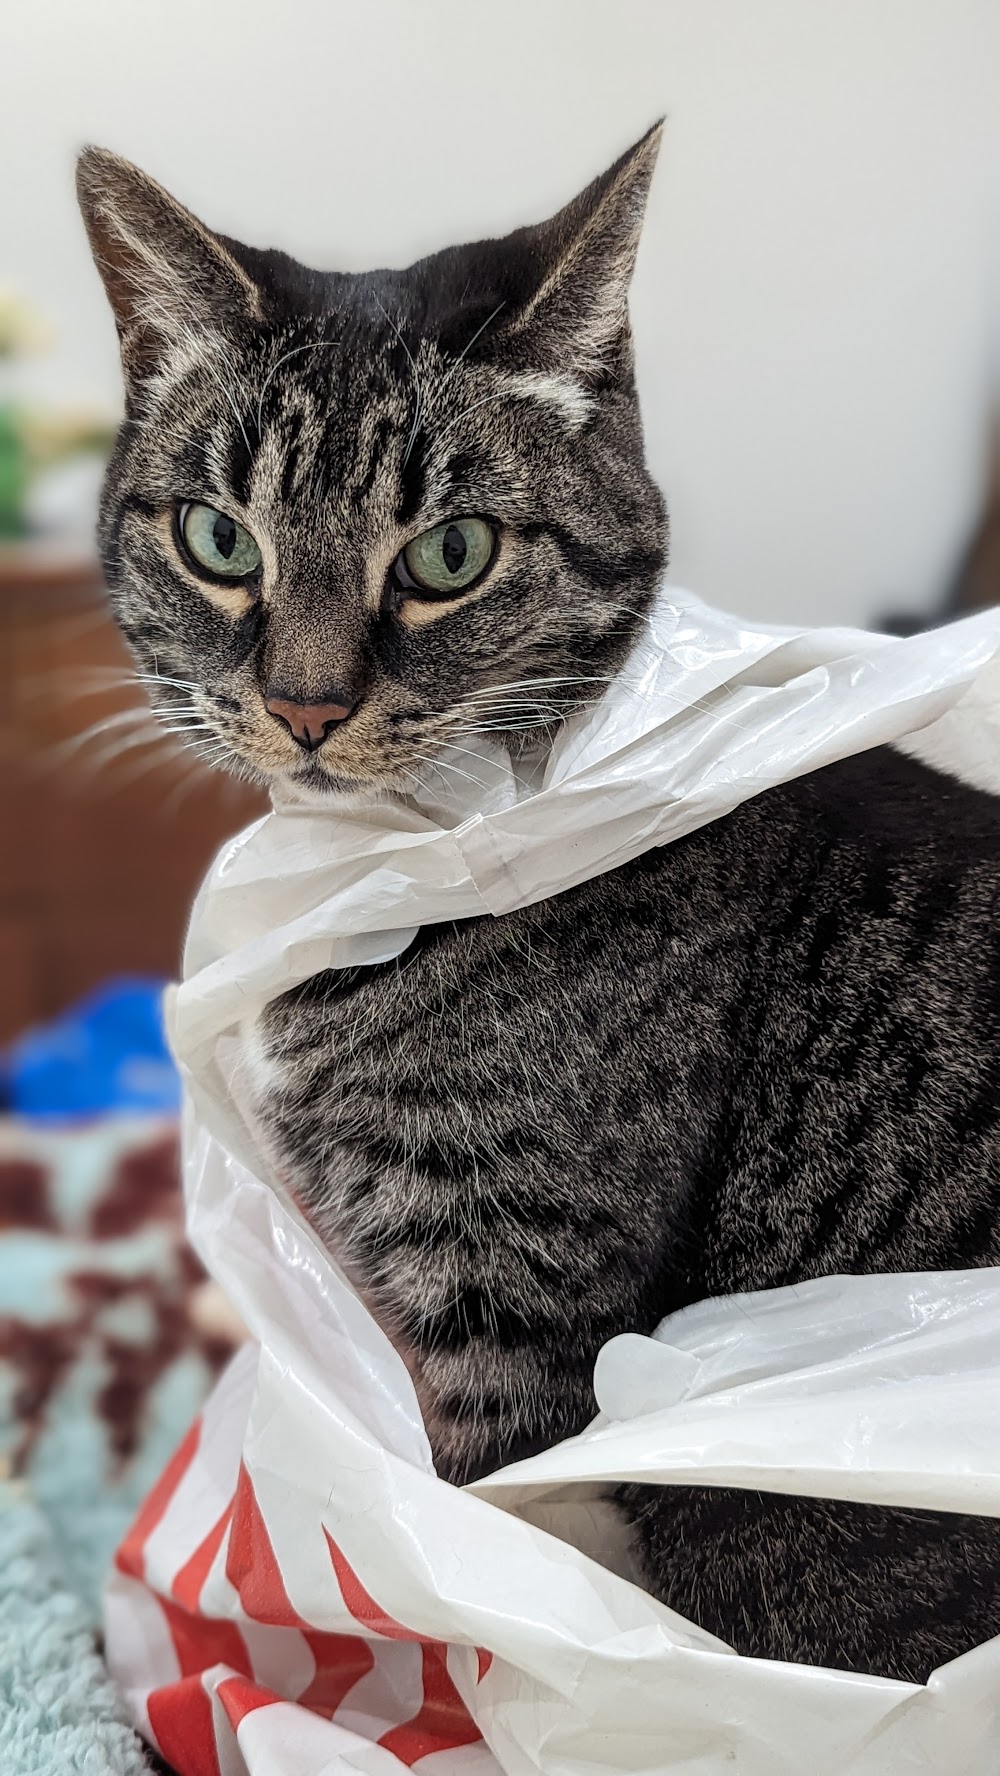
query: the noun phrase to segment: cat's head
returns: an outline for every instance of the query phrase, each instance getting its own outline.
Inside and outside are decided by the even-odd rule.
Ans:
[[[515,745],[599,694],[621,665],[664,572],[666,525],[662,499],[645,468],[626,301],[660,130],[655,128],[552,220],[494,240],[443,250],[400,272],[322,273],[212,233],[153,181],[114,155],[90,148],[80,159],[77,184],[90,241],[116,317],[126,384],[126,413],[104,487],[99,540],[116,616],[153,689],[153,704],[219,763],[273,785],[286,778],[309,788],[407,790],[428,762],[484,731]]]

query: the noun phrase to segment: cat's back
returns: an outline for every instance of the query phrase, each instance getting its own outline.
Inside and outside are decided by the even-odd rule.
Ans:
[[[726,1156],[713,1206],[717,1237],[705,1281],[713,1291],[773,1285],[835,1271],[927,1269],[1000,1261],[1000,800],[889,749],[848,760],[781,788],[768,815],[764,798],[750,810],[740,849],[747,853],[771,831],[781,853],[780,867],[769,876],[769,906],[752,938],[752,955],[732,1030],[737,1066],[721,1142]]]
[[[887,862],[910,857],[926,866],[933,857],[960,871],[979,861],[1000,860],[1000,797],[893,747],[883,747],[860,753],[795,780],[773,792],[774,798],[824,828],[830,840]]]

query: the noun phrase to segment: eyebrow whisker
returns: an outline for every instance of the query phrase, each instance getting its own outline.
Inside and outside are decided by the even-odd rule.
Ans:
[[[405,468],[417,436],[423,409],[423,397],[422,388],[414,357],[398,325],[385,308],[378,296],[374,295],[374,300],[388,324],[393,330],[409,361],[413,378],[416,396],[415,409],[409,436],[400,467]]]
[[[270,384],[280,368],[294,356],[306,351],[330,348],[339,343],[339,340],[319,340],[305,343],[290,349],[272,367],[266,377],[259,393],[257,407],[257,426],[258,442],[260,442],[262,430],[262,413],[263,399]]]
[[[451,379],[477,340],[506,305],[506,298],[497,305],[476,330],[450,367],[441,382],[438,391],[438,398],[443,393]]]

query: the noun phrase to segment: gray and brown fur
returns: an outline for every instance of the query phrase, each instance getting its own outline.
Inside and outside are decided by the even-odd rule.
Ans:
[[[516,915],[429,926],[395,963],[316,977],[271,1005],[252,1041],[263,1131],[277,1163],[412,1365],[440,1472],[457,1483],[583,1427],[595,1411],[590,1378],[600,1344],[709,1294],[773,1286],[837,1271],[928,1269],[1000,1262],[999,826],[996,801],[892,752],[877,751],[767,793],[690,837]],[[82,208],[121,332],[128,408],[102,502],[101,543],[115,610],[163,710],[199,725],[222,764],[270,783],[397,794],[447,745],[484,730],[514,748],[596,695],[621,666],[663,575],[664,504],[645,467],[625,301],[659,135],[654,130],[548,224],[435,255],[402,272],[323,274],[209,233],[140,172],[97,150],[80,162]],[[743,1651],[924,1679],[934,1666],[1000,1630],[1000,1529],[992,1521],[719,1491],[647,1487],[622,1495],[651,1590]],[[494,569],[468,597],[423,603],[401,596],[391,566],[405,543],[445,518],[486,516],[500,538]],[[177,503],[197,498],[250,528],[264,555],[259,587],[209,589],[184,565],[171,533]],[[319,750],[305,756],[264,704],[272,696],[356,705]]]

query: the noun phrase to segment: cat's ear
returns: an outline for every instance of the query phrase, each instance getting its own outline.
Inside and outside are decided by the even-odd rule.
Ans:
[[[513,320],[511,334],[519,335],[533,358],[587,379],[606,373],[629,340],[627,300],[649,191],[664,128],[662,119],[589,186],[550,220],[529,231],[541,271],[540,282]]]
[[[115,315],[126,376],[140,377],[197,341],[206,328],[218,330],[261,316],[260,292],[229,251],[226,244],[142,171],[109,151],[88,146],[77,164],[77,193],[94,257]]]

